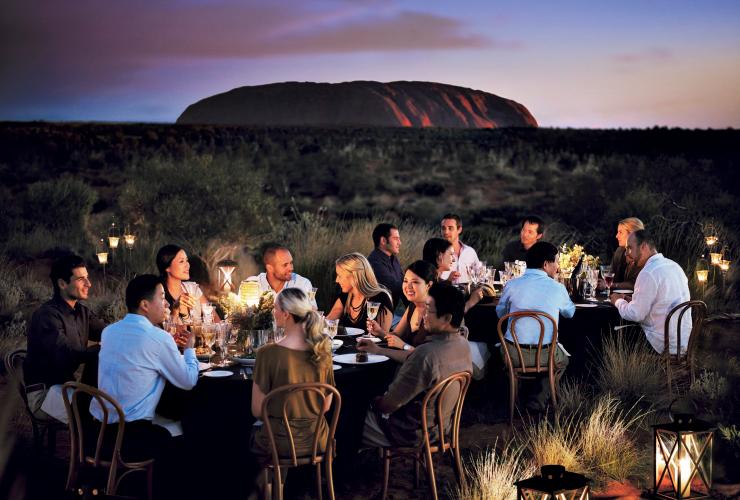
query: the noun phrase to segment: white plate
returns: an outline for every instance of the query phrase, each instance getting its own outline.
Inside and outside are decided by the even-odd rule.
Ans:
[[[359,328],[349,327],[345,327],[346,335],[350,336],[354,336],[361,335],[366,332],[365,331]]]
[[[334,361],[339,363],[348,364],[355,364],[353,365],[362,364],[370,364],[383,362],[388,360],[389,358],[383,355],[368,354],[368,362],[356,362],[356,353],[348,353],[334,356]]]
[[[331,346],[333,351],[336,350],[342,346],[343,346],[344,342],[342,340],[338,339],[332,339],[332,346]]]
[[[256,362],[256,358],[246,358],[234,357],[233,360],[239,364],[247,366],[254,366]]]
[[[198,361],[199,367],[199,371],[201,371],[206,370],[211,368],[211,364]]]
[[[220,370],[216,370],[212,371],[206,372],[203,375],[207,377],[219,378],[228,377],[232,376],[234,374],[230,371]]]
[[[576,304],[576,307],[579,308],[591,308],[598,307],[598,304],[590,303],[584,303],[580,304]]]
[[[362,340],[368,340],[374,343],[380,343],[381,341],[382,340],[378,337],[372,336],[362,336],[358,338],[357,337],[357,341]]]
[[[611,293],[629,294],[633,294],[633,290],[627,289],[615,289],[617,290],[612,290]]]
[[[332,366],[334,371],[340,370],[342,367],[341,365],[333,364],[333,366]]]

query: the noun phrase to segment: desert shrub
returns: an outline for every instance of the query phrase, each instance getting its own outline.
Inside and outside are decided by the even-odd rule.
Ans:
[[[69,176],[64,176],[59,179],[37,182],[29,185],[25,195],[24,206],[24,216],[30,227],[42,226],[56,235],[64,235],[64,240],[77,242],[75,238],[83,240],[88,216],[98,197],[96,191],[82,181]]]
[[[557,395],[558,404],[557,411],[557,415],[572,415],[590,411],[592,402],[592,396],[590,386],[580,382],[569,379],[561,380]]]
[[[490,499],[505,500],[516,500],[516,489],[514,482],[526,477],[530,477],[536,473],[535,467],[531,460],[527,460],[522,457],[522,451],[508,447],[498,454],[495,450],[488,449],[474,457],[465,467],[468,480],[451,492],[452,498],[463,500],[486,500]]]
[[[547,419],[543,419],[536,423],[531,422],[526,425],[523,435],[524,442],[531,455],[534,462],[538,467],[549,464],[556,464],[563,465],[568,471],[585,472],[586,468],[580,457],[579,429],[578,420],[572,416],[563,416],[551,423]]]
[[[15,282],[6,275],[4,276],[0,276],[0,316],[11,314],[16,311],[24,298],[24,292]]]
[[[268,233],[275,215],[275,200],[264,193],[265,173],[237,159],[229,159],[224,155],[216,156],[204,155],[188,157],[178,162],[170,159],[155,158],[136,166],[132,167],[132,173],[118,200],[120,207],[149,236],[158,234],[160,239],[183,244],[197,254],[204,250],[209,240],[217,238],[234,241],[241,241],[251,236]]]
[[[14,350],[25,346],[26,341],[27,323],[22,312],[16,312],[10,320],[0,325],[0,356],[4,358],[6,354]]]
[[[654,404],[662,407],[667,404],[668,391],[666,389],[667,380],[660,357],[642,342],[631,341],[621,330],[614,335],[605,337],[603,341],[603,350],[601,358],[597,363],[597,373],[596,377],[597,385],[603,393],[610,392],[629,404],[636,403],[641,400],[648,404]],[[642,331],[636,333],[642,336]]]

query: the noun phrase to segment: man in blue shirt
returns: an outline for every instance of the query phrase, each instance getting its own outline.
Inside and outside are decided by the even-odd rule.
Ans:
[[[113,397],[120,405],[125,415],[126,425],[123,453],[124,460],[138,460],[160,456],[170,438],[167,430],[152,423],[156,408],[167,380],[179,388],[188,390],[195,386],[198,378],[198,364],[193,347],[195,338],[190,335],[184,348],[184,354],[180,354],[174,339],[171,335],[155,325],[161,324],[169,313],[162,285],[158,277],[151,275],[140,275],[131,280],[126,289],[126,305],[129,313],[121,320],[103,329],[99,360],[98,387]],[[90,406],[91,413],[99,422],[103,417],[102,410],[94,399]],[[109,422],[117,422],[116,412],[109,414]]]
[[[558,249],[549,242],[537,242],[528,249],[526,255],[527,270],[522,276],[508,282],[496,310],[499,317],[512,312],[531,310],[542,311],[553,317],[557,323],[559,316],[570,318],[575,314],[575,307],[564,286],[554,279],[558,270]],[[535,318],[521,318],[516,323],[516,332],[526,366],[535,365],[537,347],[540,335],[540,324]],[[541,381],[541,389],[534,399],[527,402],[527,408],[534,410],[543,410],[549,395],[549,381],[545,376]],[[539,363],[547,365],[553,335],[552,326],[549,320],[543,318],[545,327]],[[508,348],[514,366],[520,366],[519,357],[510,332],[510,320],[505,337],[505,343],[501,348]],[[569,361],[562,349],[556,348],[555,361],[558,373],[564,371]]]

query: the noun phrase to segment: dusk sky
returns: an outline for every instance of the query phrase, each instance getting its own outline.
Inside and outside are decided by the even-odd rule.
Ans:
[[[189,103],[239,86],[288,81],[342,82],[356,80],[396,81],[401,80],[436,81],[485,91],[523,103],[542,126],[599,128],[669,126],[693,128],[740,128],[740,0],[601,0],[575,1],[322,0],[222,1],[184,0],[3,0],[0,9],[0,120],[76,120],[173,122]]]

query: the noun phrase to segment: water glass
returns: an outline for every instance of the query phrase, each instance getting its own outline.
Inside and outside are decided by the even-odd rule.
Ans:
[[[201,309],[203,317],[203,322],[207,324],[211,323],[213,318],[213,314],[214,306],[209,302],[201,304]]]
[[[333,339],[336,335],[338,330],[339,323],[339,319],[325,319],[325,327],[324,331]]]

